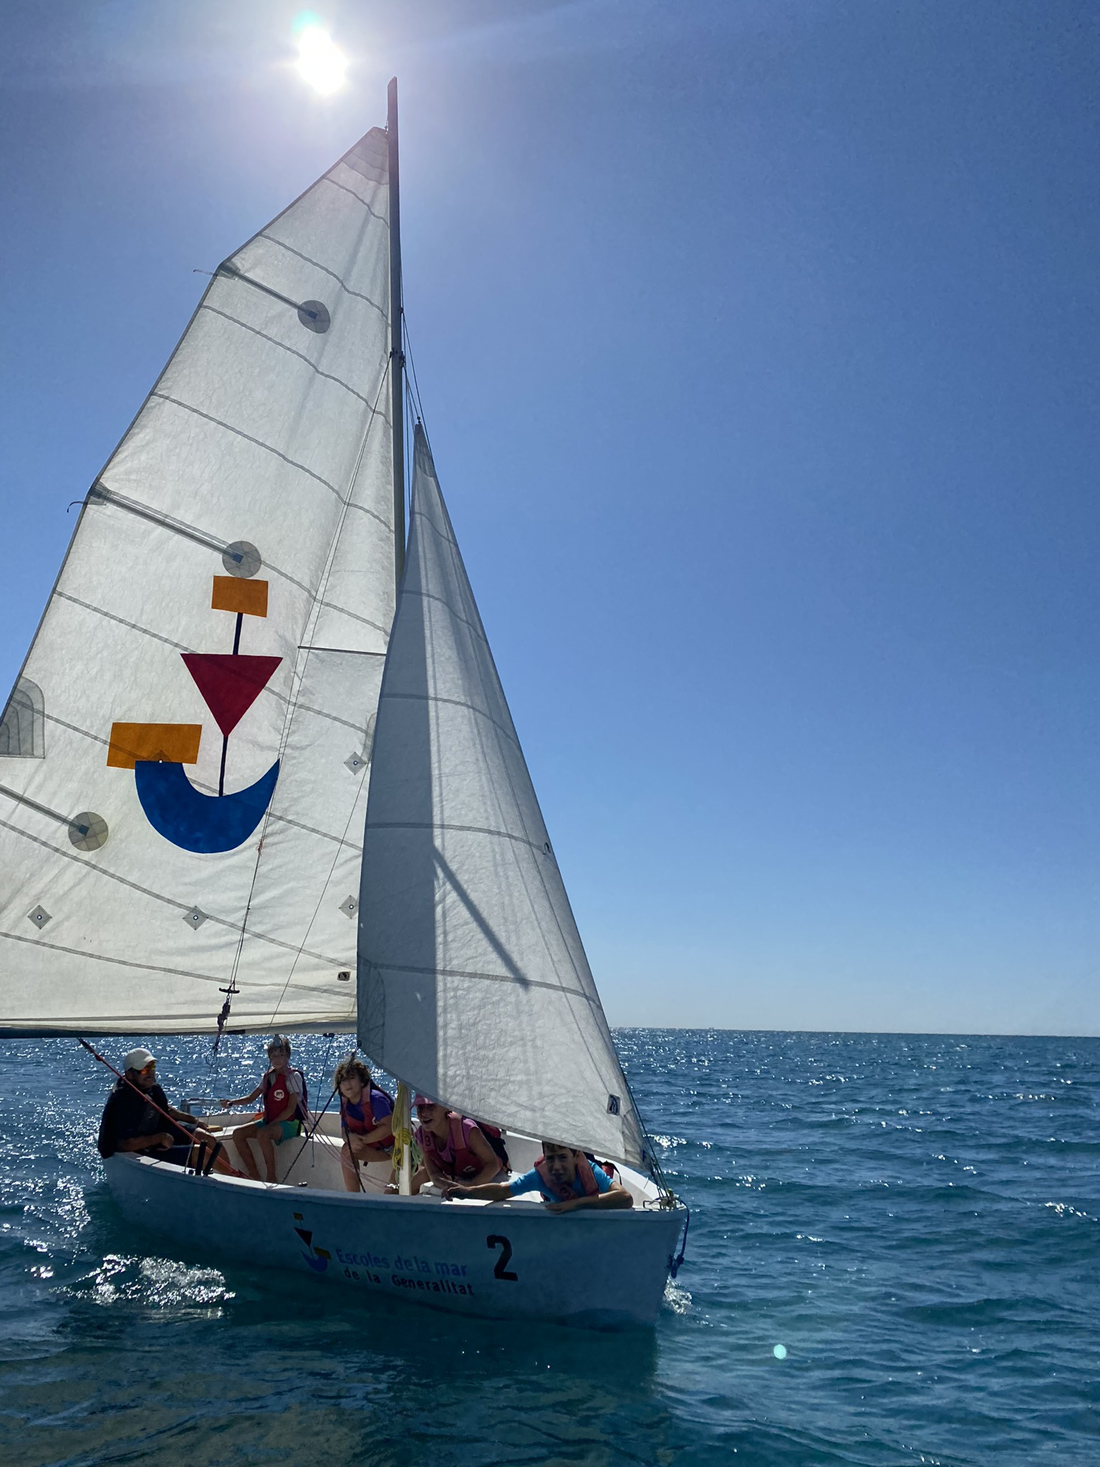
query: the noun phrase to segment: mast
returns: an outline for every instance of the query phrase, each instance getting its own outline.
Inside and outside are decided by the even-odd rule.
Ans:
[[[404,370],[400,233],[400,211],[397,77],[389,81],[387,126],[388,152],[390,277],[390,323],[391,345],[390,353],[395,562],[395,582],[398,587],[403,573],[405,554],[404,435],[403,404]]]

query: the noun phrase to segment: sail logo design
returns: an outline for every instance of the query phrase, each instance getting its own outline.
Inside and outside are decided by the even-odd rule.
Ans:
[[[244,541],[228,547],[222,559],[230,575],[214,576],[211,609],[236,613],[233,649],[229,654],[189,652],[180,656],[222,733],[222,751],[217,795],[208,795],[194,786],[183,768],[198,761],[202,729],[201,724],[112,723],[107,765],[134,770],[136,790],[145,817],[158,833],[177,846],[196,853],[221,853],[237,848],[253,834],[269,806],[279,773],[279,760],[251,786],[226,795],[224,787],[230,735],[266,686],[282,659],[276,656],[243,655],[239,650],[245,616],[267,617],[268,581],[253,579],[261,563],[258,551]]]

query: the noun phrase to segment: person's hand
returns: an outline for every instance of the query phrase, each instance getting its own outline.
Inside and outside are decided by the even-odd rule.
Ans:
[[[156,1149],[167,1149],[176,1144],[174,1136],[167,1132],[157,1133],[155,1139],[156,1145]]]
[[[464,1199],[469,1196],[468,1190],[460,1186],[452,1186],[444,1189],[443,1195],[446,1200]]]
[[[546,1210],[553,1213],[564,1213],[574,1209],[582,1199],[570,1199],[546,1204]]]
[[[233,1106],[236,1102],[231,1099],[219,1099],[219,1103],[222,1107],[227,1109]]]

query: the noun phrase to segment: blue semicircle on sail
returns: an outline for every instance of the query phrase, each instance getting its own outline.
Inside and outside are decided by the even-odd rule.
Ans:
[[[158,833],[177,846],[196,853],[222,853],[238,847],[256,830],[271,799],[279,772],[277,761],[254,785],[231,794],[219,796],[207,795],[193,786],[179,763],[138,761],[134,765],[137,794],[146,817]]]

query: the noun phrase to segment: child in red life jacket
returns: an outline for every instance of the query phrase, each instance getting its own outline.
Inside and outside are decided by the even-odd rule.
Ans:
[[[419,1122],[415,1132],[415,1138],[424,1162],[412,1178],[411,1190],[414,1195],[429,1181],[444,1188],[456,1182],[471,1187],[507,1177],[507,1169],[476,1121],[452,1111],[419,1093],[413,1098]]]
[[[342,1174],[346,1191],[357,1192],[362,1190],[358,1172],[359,1165],[391,1160],[394,1142],[392,1128],[393,1099],[374,1084],[368,1067],[354,1055],[350,1055],[338,1065],[334,1075],[334,1088],[340,1092],[340,1115],[343,1140],[341,1155]]]
[[[276,1035],[266,1049],[271,1066],[255,1089],[246,1096],[220,1101],[225,1108],[253,1102],[262,1095],[264,1110],[253,1122],[233,1129],[232,1137],[245,1171],[254,1180],[260,1180],[251,1141],[258,1141],[262,1154],[268,1183],[277,1183],[274,1144],[300,1134],[302,1122],[307,1119],[307,1089],[303,1072],[290,1066],[291,1042],[286,1036]]]
[[[553,1142],[543,1141],[543,1154],[531,1170],[509,1183],[490,1183],[477,1186],[453,1186],[444,1191],[448,1199],[475,1198],[493,1201],[503,1200],[536,1190],[540,1192],[549,1211],[562,1213],[581,1208],[628,1208],[633,1206],[633,1196],[620,1184],[612,1181],[598,1164],[590,1164],[583,1152]]]

